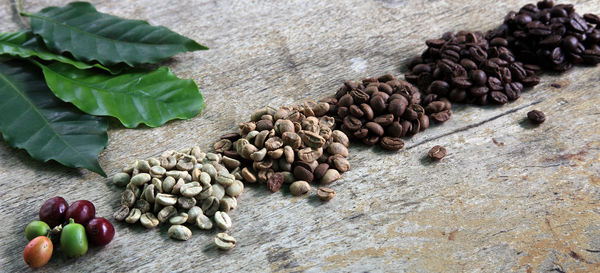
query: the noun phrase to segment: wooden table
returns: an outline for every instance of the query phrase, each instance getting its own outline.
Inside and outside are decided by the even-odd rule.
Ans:
[[[313,196],[293,197],[287,192],[271,194],[263,187],[248,187],[231,215],[235,226],[229,232],[240,242],[231,252],[217,252],[211,242],[216,232],[193,231],[194,237],[185,243],[168,239],[165,228],[150,230],[115,222],[117,234],[113,242],[101,249],[93,248],[84,257],[69,260],[58,254],[40,272],[126,272],[130,271],[255,272],[385,271],[390,272],[598,272],[600,265],[600,68],[579,67],[561,75],[544,75],[540,85],[526,92],[518,101],[499,107],[455,107],[452,119],[441,126],[436,126],[406,141],[406,149],[394,154],[360,146],[351,148],[351,169],[333,187],[338,193],[332,202],[322,203]],[[202,115],[191,120],[171,122],[160,128],[126,129],[111,121],[109,144],[99,161],[109,175],[116,173],[129,161],[159,155],[162,151],[199,145],[206,150],[219,135],[231,131],[254,110],[268,104],[277,106],[331,95],[343,81],[388,73],[402,74],[404,62],[424,49],[424,39],[438,37],[445,31],[464,29],[484,30],[497,26],[508,11],[530,2],[517,0],[493,1],[350,0],[346,1],[150,0],[94,0],[100,11],[168,27],[211,47],[209,51],[181,54],[166,63],[181,77],[194,79],[203,91],[208,106]],[[84,170],[69,169],[52,162],[42,163],[32,160],[25,151],[15,149],[0,140],[0,215],[3,223],[0,232],[0,272],[19,272],[28,270],[21,256],[26,243],[24,227],[37,217],[38,208],[46,199],[60,194],[70,202],[84,198],[95,202],[98,215],[111,218],[120,201],[120,191],[109,180]],[[0,3],[1,31],[14,31],[20,28],[8,2]],[[446,146],[450,154],[436,165],[426,159],[427,151],[434,145]],[[546,112],[547,122],[535,128],[523,120],[532,108]],[[25,1],[24,10],[35,12],[47,5],[65,5],[67,1],[51,0]],[[576,7],[580,13],[600,13],[597,0],[578,0]]]

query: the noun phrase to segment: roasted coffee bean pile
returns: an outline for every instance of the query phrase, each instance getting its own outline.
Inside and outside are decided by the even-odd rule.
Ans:
[[[220,140],[214,144],[215,151],[223,154],[223,161],[238,160],[243,164],[238,170],[233,172],[237,179],[250,183],[265,183],[270,191],[275,192],[279,190],[284,183],[290,184],[290,192],[294,195],[303,195],[310,192],[311,188],[310,183],[316,181],[324,185],[329,184],[340,178],[341,173],[348,171],[351,167],[347,159],[349,139],[342,131],[336,129],[335,119],[327,115],[330,111],[331,105],[326,102],[308,101],[302,104],[294,106],[284,106],[279,108],[265,107],[254,112],[251,116],[250,121],[239,124],[239,129],[237,133],[232,133],[222,136]]]
[[[359,82],[346,81],[333,98],[323,100],[333,105],[329,111],[337,114],[336,122],[341,125],[341,129],[354,139],[359,140],[363,143],[370,146],[378,144],[384,149],[396,151],[403,148],[404,144],[401,137],[414,135],[428,128],[431,120],[438,122],[444,122],[450,118],[451,114],[450,110],[451,104],[446,100],[439,100],[436,95],[427,96],[422,99],[422,95],[416,87],[406,81],[400,80],[389,73],[378,78],[367,78]]]
[[[504,104],[520,97],[523,88],[537,85],[540,80],[535,74],[540,68],[534,65],[526,65],[516,60],[512,52],[507,48],[508,40],[501,38],[495,38],[489,41],[479,32],[461,31],[455,34],[450,32],[444,34],[441,39],[434,39],[425,41],[428,47],[421,56],[410,61],[408,65],[411,70],[405,77],[409,81],[415,84],[427,95],[435,96],[435,99],[446,98],[453,102],[460,102],[483,105],[492,104]]]
[[[554,5],[553,0],[546,0],[533,4],[528,4],[524,6],[517,12],[512,11],[505,17],[504,22],[500,27],[487,33],[487,37],[492,40],[501,38],[508,41],[508,45],[521,61],[540,65],[546,68],[561,71],[569,70],[575,64],[582,63],[594,65],[600,63],[600,17],[594,14],[584,14],[583,17],[576,13],[573,4],[562,4]]]

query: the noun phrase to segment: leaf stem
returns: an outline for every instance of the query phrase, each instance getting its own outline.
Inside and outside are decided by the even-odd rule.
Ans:
[[[29,28],[28,22],[21,16],[28,16],[29,14],[23,11],[22,4],[21,0],[11,0],[11,7],[13,19],[21,28]]]

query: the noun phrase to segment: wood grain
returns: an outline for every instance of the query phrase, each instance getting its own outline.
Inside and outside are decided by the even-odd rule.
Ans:
[[[205,232],[193,228],[194,238],[184,243],[168,239],[165,228],[152,230],[116,223],[117,235],[112,243],[101,249],[94,248],[76,261],[57,254],[40,272],[127,272],[131,271],[256,272],[356,272],[360,271],[395,272],[594,272],[600,265],[600,107],[598,67],[579,67],[561,75],[544,75],[540,85],[526,92],[518,101],[499,107],[456,107],[450,121],[407,140],[405,149],[397,154],[356,146],[351,149],[352,170],[333,186],[338,195],[331,202],[322,203],[313,196],[294,198],[287,191],[271,194],[263,187],[249,187],[239,200],[239,208],[231,213],[234,225],[230,232],[240,243],[228,253],[216,251],[211,242],[217,231]],[[248,119],[252,110],[269,104],[275,106],[328,96],[344,81],[388,73],[401,74],[404,61],[424,50],[424,40],[454,29],[486,30],[499,24],[509,9],[516,9],[529,1],[351,0],[344,1],[156,0],[93,0],[100,11],[165,26],[209,46],[212,50],[179,55],[167,62],[178,76],[194,79],[202,89],[208,106],[202,115],[191,120],[171,122],[160,128],[125,129],[112,121],[108,148],[100,156],[100,162],[109,175],[117,172],[126,162],[196,145],[208,149],[218,135],[231,131],[237,123]],[[41,163],[0,141],[0,215],[4,224],[0,232],[0,272],[28,271],[21,255],[26,243],[24,227],[37,218],[38,207],[48,198],[59,194],[71,202],[84,198],[95,202],[98,215],[110,218],[118,205],[120,192],[105,179],[88,171],[67,169],[55,163]],[[7,0],[0,4],[1,30],[12,31],[19,29]],[[535,108],[547,113],[547,122],[535,128],[523,121],[527,112]],[[428,150],[436,144],[447,147],[449,155],[436,165],[425,159]],[[24,1],[24,9],[33,13],[47,5],[65,5],[67,0]],[[600,13],[597,0],[574,0],[579,13]]]

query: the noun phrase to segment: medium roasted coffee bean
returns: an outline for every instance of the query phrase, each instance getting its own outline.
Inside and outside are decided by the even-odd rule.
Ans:
[[[435,160],[440,160],[444,157],[446,156],[446,150],[444,147],[437,145],[435,146],[429,150],[428,155],[430,159]]]
[[[320,200],[324,201],[328,201],[334,198],[335,196],[335,191],[331,189],[323,187],[319,187],[317,191],[317,196]]]
[[[271,192],[275,192],[279,190],[280,189],[284,182],[284,178],[282,174],[278,172],[276,172],[267,179],[267,185],[269,189]]]
[[[383,127],[379,124],[375,122],[369,122],[365,125],[369,132],[371,133],[378,136],[382,136],[384,134],[384,130]]]
[[[353,131],[359,130],[362,126],[363,125],[361,121],[357,118],[353,116],[345,116],[343,120],[343,124],[348,130]]]
[[[450,119],[451,115],[451,113],[449,110],[445,110],[440,112],[431,114],[430,116],[434,121],[438,123],[442,123]]]
[[[404,147],[404,143],[401,138],[395,137],[383,137],[380,144],[382,148],[387,150],[394,151],[402,149]]]
[[[382,113],[386,108],[385,99],[380,95],[374,95],[370,100],[370,105],[374,113]]]
[[[528,120],[529,119],[532,123],[536,124],[540,124],[544,122],[546,118],[544,113],[538,110],[533,110],[527,113]]]

